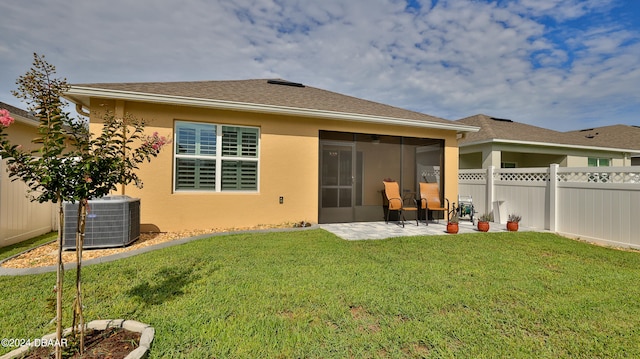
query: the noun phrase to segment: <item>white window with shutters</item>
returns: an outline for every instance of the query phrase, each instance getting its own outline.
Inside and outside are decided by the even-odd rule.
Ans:
[[[237,191],[258,192],[259,145],[260,135],[259,128],[255,127],[237,126],[177,121],[175,125],[174,154],[174,166],[175,170],[174,191],[199,191],[222,192]]]

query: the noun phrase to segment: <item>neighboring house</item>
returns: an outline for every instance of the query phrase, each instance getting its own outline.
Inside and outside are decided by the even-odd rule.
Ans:
[[[54,230],[56,226],[56,220],[51,203],[31,202],[27,196],[28,187],[21,180],[11,181],[6,170],[6,160],[1,160],[0,165],[0,247],[16,243]],[[26,149],[33,149],[32,141],[37,135],[38,120],[28,112],[7,104],[0,102],[0,108],[7,109],[16,121],[3,131],[13,144],[20,144]]]
[[[558,164],[563,167],[614,166],[631,166],[631,156],[640,151],[639,143],[631,141],[620,142],[596,141],[583,135],[555,131],[521,123],[506,119],[501,119],[480,114],[455,121],[461,124],[480,127],[480,131],[466,134],[459,142],[460,152],[460,169],[487,168],[491,166],[498,168],[535,167],[546,167],[553,163]]]
[[[387,177],[399,181],[404,193],[416,192],[419,181],[439,182],[445,197],[456,198],[458,189],[458,135],[479,130],[472,126],[282,80],[254,80],[153,83],[118,83],[73,85],[65,97],[76,104],[82,112],[90,112],[91,130],[95,133],[101,125],[101,111],[110,110],[118,116],[130,115],[148,120],[146,131],[172,137],[173,143],[149,164],[141,165],[139,172],[145,188],[126,187],[126,195],[141,198],[142,230],[168,231],[192,228],[223,228],[303,221],[322,222],[383,221],[382,181]]]
[[[618,125],[614,125],[566,132],[581,138],[586,139],[586,142],[591,143],[595,146],[627,148],[631,148],[637,152],[631,155],[631,166],[640,166],[640,126],[616,124]]]

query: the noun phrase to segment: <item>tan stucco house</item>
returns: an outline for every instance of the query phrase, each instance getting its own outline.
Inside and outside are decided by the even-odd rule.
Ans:
[[[27,196],[29,188],[21,181],[12,181],[9,177],[6,168],[6,160],[0,160],[0,248],[9,245],[55,230],[56,225],[54,207],[49,203],[32,202]],[[37,136],[38,120],[28,112],[13,106],[0,102],[0,108],[8,110],[15,121],[4,130],[12,144],[20,144],[27,150],[35,148],[31,141]]]
[[[89,112],[92,131],[96,132],[101,124],[101,112],[107,108],[119,116],[127,114],[148,120],[147,131],[172,137],[172,144],[150,163],[142,166],[138,172],[145,184],[143,189],[128,187],[125,194],[141,198],[142,229],[166,231],[193,228],[231,227],[303,221],[319,223],[383,220],[382,180],[386,178],[397,180],[405,193],[415,192],[420,181],[438,182],[446,198],[457,198],[458,137],[478,129],[472,126],[287,81],[259,79],[255,80],[156,83],[117,83],[73,85],[65,97],[77,105],[80,112]]]
[[[640,151],[640,138],[631,136],[627,139],[626,135],[608,136],[608,140],[601,136],[594,136],[584,131],[570,132],[560,132],[505,119],[480,114],[455,121],[461,124],[479,127],[479,132],[466,134],[459,142],[460,160],[460,169],[488,168],[490,166],[497,168],[546,167],[553,163],[558,164],[563,167],[616,166],[632,166],[631,158]],[[622,140],[612,141],[613,136]]]
[[[591,143],[593,146],[606,147],[629,148],[637,151],[631,154],[631,166],[640,166],[640,126],[632,125],[617,124],[614,125],[590,128],[566,132],[583,140],[587,143]]]

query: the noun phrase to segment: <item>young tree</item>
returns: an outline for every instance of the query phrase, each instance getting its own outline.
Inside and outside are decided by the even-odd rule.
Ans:
[[[116,185],[133,183],[139,187],[143,184],[135,173],[140,163],[150,161],[168,141],[156,133],[151,136],[144,136],[144,122],[131,117],[118,118],[107,112],[104,116],[104,126],[99,136],[91,135],[85,122],[71,117],[63,109],[65,105],[60,98],[69,88],[66,79],[55,78],[55,67],[45,61],[45,57],[35,54],[32,68],[17,80],[18,90],[13,92],[15,96],[26,101],[29,109],[39,119],[38,136],[33,142],[40,145],[38,149],[30,152],[23,150],[21,145],[10,144],[4,129],[12,124],[13,120],[7,113],[0,112],[0,156],[7,161],[9,174],[12,180],[20,179],[26,183],[34,201],[57,203],[59,220],[56,292],[56,329],[58,344],[62,338],[62,300],[64,269],[62,259],[62,247],[64,235],[64,214],[62,202],[66,201],[78,203],[78,226],[76,232],[76,295],[73,307],[73,324],[74,332],[79,328],[84,329],[81,279],[82,253],[88,201],[108,194],[116,189]],[[84,332],[79,329],[80,350],[84,351]],[[56,346],[56,358],[61,358],[61,348]]]
[[[67,136],[64,125],[70,122],[68,115],[62,111],[62,104],[59,99],[59,94],[63,92],[66,88],[63,81],[51,78],[56,69],[45,62],[44,58],[34,55],[33,68],[24,75],[18,79],[19,90],[14,92],[15,96],[26,100],[29,104],[28,108],[39,119],[38,136],[33,142],[41,145],[38,149],[32,152],[26,152],[18,145],[11,145],[2,129],[12,123],[5,120],[0,128],[0,157],[7,159],[9,173],[13,180],[20,178],[25,182],[33,195],[32,199],[42,203],[51,201],[59,204],[58,209],[60,228],[58,235],[57,278],[55,287],[56,295],[56,328],[57,338],[61,340],[62,330],[62,299],[64,270],[62,260],[62,243],[64,224],[62,201],[68,199],[68,187],[64,179],[71,170],[72,162],[62,160]],[[56,349],[56,357],[59,358],[60,347]]]
[[[81,134],[75,141],[78,151],[74,151],[72,160],[81,168],[74,174],[72,201],[78,200],[78,212],[76,235],[76,295],[73,307],[73,329],[84,327],[81,281],[82,255],[89,199],[105,196],[114,190],[117,184],[126,185],[132,183],[141,188],[142,182],[135,172],[140,163],[149,161],[158,154],[163,146],[168,142],[165,137],[159,136],[157,132],[150,136],[144,135],[145,122],[127,115],[123,118],[115,117],[111,112],[106,112],[103,116],[103,127],[100,135],[96,137],[82,135],[82,129],[75,130],[73,134]],[[84,349],[84,337],[81,330],[79,334],[81,353]]]

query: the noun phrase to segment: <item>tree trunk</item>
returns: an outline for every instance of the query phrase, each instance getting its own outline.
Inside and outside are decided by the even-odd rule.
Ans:
[[[78,206],[78,217],[76,235],[76,262],[77,266],[76,273],[76,297],[74,302],[73,321],[73,329],[76,334],[76,338],[79,334],[79,351],[81,355],[84,353],[84,325],[85,327],[83,312],[81,271],[82,267],[82,254],[85,234],[86,220],[88,201],[85,199],[80,199]]]
[[[57,237],[58,245],[57,270],[56,289],[56,335],[57,343],[55,347],[55,351],[56,359],[62,359],[62,349],[60,345],[62,337],[62,300],[64,272],[64,265],[62,259],[62,253],[64,229],[64,217],[63,204],[59,194],[57,200],[59,207],[59,218],[58,239]]]
[[[123,118],[122,127],[123,136],[122,149],[122,157],[123,163],[126,163],[127,159],[127,123],[126,118]],[[126,188],[124,172],[123,171],[123,175],[121,179],[121,195],[125,195]]]

